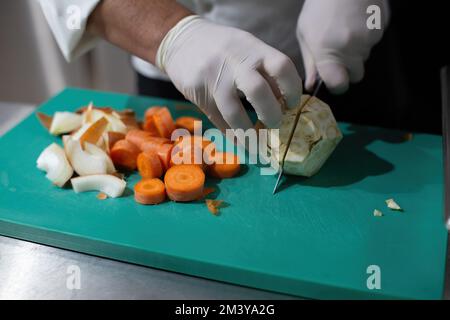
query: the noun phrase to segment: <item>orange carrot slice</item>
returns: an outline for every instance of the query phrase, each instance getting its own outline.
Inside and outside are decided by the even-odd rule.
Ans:
[[[144,130],[151,132],[154,135],[166,138],[170,138],[171,134],[175,129],[175,125],[172,117],[168,108],[166,107],[156,106],[148,109],[145,114]]]
[[[163,172],[163,167],[160,160],[159,156],[155,153],[143,152],[138,155],[137,162],[137,167],[140,174],[143,178],[158,178],[162,176]]]
[[[149,107],[146,111],[144,117],[145,121],[146,120],[151,117],[158,111],[163,107],[157,106],[152,106],[154,107]]]
[[[181,202],[187,202],[199,199],[203,193],[205,178],[204,172],[196,165],[178,165],[170,168],[166,173],[164,179],[167,195],[171,200]]]
[[[110,152],[110,156],[115,166],[121,167],[128,170],[135,170],[137,166],[137,158],[140,152],[140,151],[135,145],[124,139],[116,142]]]
[[[92,144],[96,144],[106,129],[109,123],[107,119],[104,117],[102,117],[90,126],[81,136],[79,140],[81,144],[81,145],[84,149],[84,143],[87,142]]]
[[[157,152],[158,149],[161,145],[166,144],[170,144],[171,146],[171,141],[168,139],[160,137],[150,137],[142,144],[141,149],[143,151],[153,152]]]
[[[142,126],[143,130],[144,130],[150,133],[152,137],[153,136],[158,137],[159,135],[158,131],[154,123],[153,118],[154,117],[148,117],[150,118],[146,118]]]
[[[172,133],[176,128],[172,117],[168,108],[164,107],[161,107],[153,116],[153,120],[156,128],[160,136],[166,138],[170,139]]]
[[[191,135],[189,136],[181,136],[175,141],[174,145],[180,145],[184,148],[189,146],[194,147],[200,147],[204,150],[205,149],[212,144],[214,146],[213,142],[205,138],[198,136]]]
[[[222,179],[226,178],[230,178],[234,176],[239,173],[240,169],[240,165],[239,158],[233,153],[216,152],[213,159],[214,163],[208,166],[207,172],[209,176],[216,178]]]
[[[151,133],[147,131],[136,129],[131,129],[126,135],[126,140],[132,143],[142,150],[142,146],[148,139],[152,137]]]
[[[110,131],[107,133],[108,135],[109,150],[111,150],[115,143],[121,140],[125,139],[126,136],[123,133],[114,131]]]
[[[204,161],[202,148],[198,147],[194,147],[188,146],[183,148],[183,147],[180,143],[172,149],[171,157],[170,162],[170,166],[176,165],[187,164],[193,164],[198,166],[204,171],[206,170],[207,166],[206,162]]]
[[[173,145],[171,144],[162,144],[157,148],[156,152],[159,157],[165,171],[166,170],[170,167],[171,152],[172,152]]]
[[[196,121],[201,123],[201,119],[193,117],[186,116],[184,117],[180,117],[176,119],[175,124],[176,128],[182,128],[187,130],[192,134],[194,134],[194,125]]]
[[[158,204],[164,201],[166,197],[165,189],[165,185],[160,179],[156,178],[150,179],[144,179],[137,183],[134,187],[134,195],[135,201],[141,204]]]

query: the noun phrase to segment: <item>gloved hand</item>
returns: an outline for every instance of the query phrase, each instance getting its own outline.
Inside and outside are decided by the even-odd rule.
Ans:
[[[239,29],[218,25],[196,16],[190,16],[183,19],[174,27],[170,30],[161,43],[157,53],[156,60],[157,65],[161,70],[165,71],[179,91],[188,99],[200,107],[212,122],[221,130],[228,128],[241,128],[245,130],[253,126],[239,98],[238,90],[242,91],[257,113],[259,120],[269,127],[277,127],[281,120],[281,106],[277,99],[280,94],[284,97],[288,107],[294,107],[298,105],[302,92],[302,85],[301,80],[292,61],[285,55],[264,43],[250,34]]]
[[[381,39],[388,20],[388,5],[386,0],[306,0],[298,20],[297,29],[297,36],[302,52],[306,76],[305,86],[306,90],[312,90],[318,73],[328,88],[333,93],[342,93],[347,90],[350,82],[360,82],[364,75],[364,62],[368,57],[373,46]],[[371,5],[377,5],[381,10],[381,29],[370,30],[367,26],[367,20],[370,16],[366,9]]]

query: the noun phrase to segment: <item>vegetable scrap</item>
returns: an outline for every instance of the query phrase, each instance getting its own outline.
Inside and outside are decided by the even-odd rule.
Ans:
[[[397,204],[395,200],[391,198],[392,199],[389,199],[385,200],[387,207],[391,209],[391,210],[398,211],[403,211],[403,209]]]
[[[223,200],[220,200],[206,199],[205,202],[208,209],[213,215],[217,215],[219,214],[219,210],[223,203]]]
[[[376,209],[375,209],[373,213],[373,214],[375,217],[379,217],[383,216],[383,213],[380,211]]]

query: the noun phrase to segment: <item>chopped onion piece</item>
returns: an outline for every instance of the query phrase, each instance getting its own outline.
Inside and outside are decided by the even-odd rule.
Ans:
[[[90,175],[88,176],[78,177],[71,179],[71,181],[73,188],[76,193],[91,191],[98,191],[103,193],[112,198],[120,197],[123,193],[125,189],[126,185],[125,180],[120,179],[112,175]]]
[[[82,149],[79,141],[75,140],[69,136],[63,136],[64,148],[67,156],[73,168],[77,174],[81,176],[99,174],[108,174],[108,165],[107,161],[103,156],[95,155],[83,150]]]
[[[108,174],[112,174],[116,172],[116,170],[112,161],[105,151],[104,151],[99,147],[90,143],[86,142],[85,145],[85,151],[91,154],[91,155],[98,156],[102,158],[103,158],[106,163],[107,167],[107,172]]]
[[[37,168],[47,172],[46,177],[56,185],[61,187],[71,178],[73,174],[73,170],[63,150],[60,146],[55,143],[53,143],[45,149],[40,155],[37,160]]]
[[[81,127],[82,123],[82,117],[76,113],[68,112],[56,112],[53,117],[49,131],[54,135],[58,135],[71,132]]]

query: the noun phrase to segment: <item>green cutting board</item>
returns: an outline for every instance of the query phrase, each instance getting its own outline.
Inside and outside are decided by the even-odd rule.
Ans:
[[[260,167],[248,165],[238,178],[209,182],[218,189],[214,196],[228,203],[219,216],[211,215],[202,202],[184,204],[169,202],[156,206],[144,206],[134,203],[131,189],[139,178],[136,173],[128,179],[128,189],[124,197],[99,201],[95,192],[76,194],[69,188],[60,189],[52,185],[36,167],[36,159],[45,146],[60,139],[50,136],[32,115],[0,139],[0,234],[95,255],[232,283],[311,298],[386,298],[427,299],[441,298],[443,291],[447,235],[443,222],[443,179],[442,140],[439,136],[415,134],[412,141],[405,141],[401,132],[343,124],[344,139],[320,172],[314,178],[287,177],[276,195],[271,195],[276,176],[260,176]],[[50,115],[56,111],[73,110],[92,101],[97,105],[135,109],[140,117],[149,105],[168,105],[175,117],[182,115],[199,115],[193,108],[173,101],[75,89],[67,89],[41,106],[39,110]],[[388,210],[384,201],[393,197],[404,209],[403,213]],[[373,217],[373,209],[380,209],[385,216]],[[374,284],[375,276],[381,286],[368,287],[367,282]],[[376,266],[374,275],[370,266]]]

